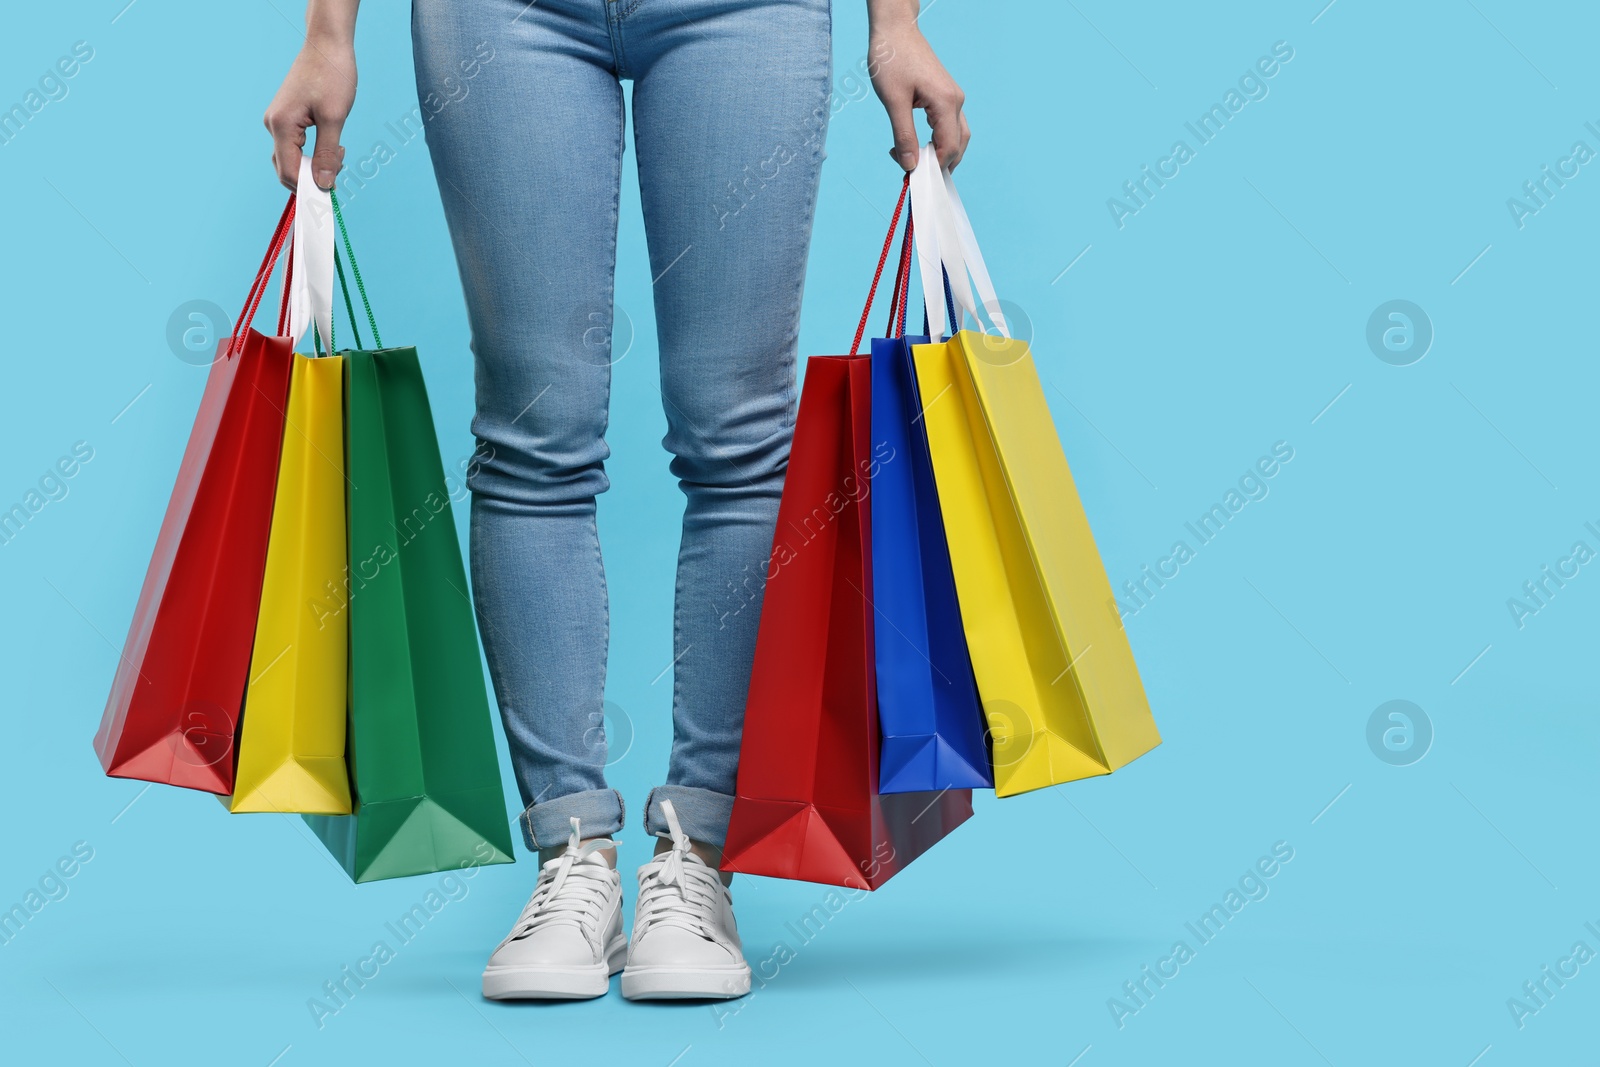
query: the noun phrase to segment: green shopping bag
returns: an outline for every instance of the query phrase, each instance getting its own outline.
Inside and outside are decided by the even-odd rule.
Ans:
[[[320,610],[348,611],[350,646],[348,757],[355,811],[349,816],[306,816],[307,823],[357,882],[514,861],[473,612],[426,390],[415,348],[382,348],[368,307],[377,349],[345,351],[345,434],[349,552],[345,583]]]

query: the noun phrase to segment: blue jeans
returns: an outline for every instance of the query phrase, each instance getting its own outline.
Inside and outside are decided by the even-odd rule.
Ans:
[[[427,138],[466,296],[475,360],[477,454],[471,472],[471,571],[481,631],[525,812],[521,821],[530,849],[562,844],[576,815],[585,837],[619,832],[624,822],[623,798],[606,784],[602,714],[608,640],[607,590],[596,526],[596,495],[605,491],[612,307],[624,123],[622,80],[631,80],[635,145],[654,290],[670,468],[686,496],[675,592],[673,742],[667,777],[645,803],[646,832],[665,833],[660,803],[669,798],[691,838],[721,845],[731,809],[761,594],[792,432],[799,312],[828,114],[831,76],[831,11],[826,0],[414,0],[413,27],[416,73]]]

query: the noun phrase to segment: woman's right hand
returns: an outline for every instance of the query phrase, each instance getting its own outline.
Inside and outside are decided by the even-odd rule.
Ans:
[[[292,191],[297,187],[301,155],[306,143],[306,129],[314,126],[317,132],[312,164],[313,177],[319,188],[332,189],[345,154],[339,143],[343,125],[353,106],[357,81],[353,40],[333,41],[309,37],[266,112],[264,121],[274,140],[273,163],[281,182]]]

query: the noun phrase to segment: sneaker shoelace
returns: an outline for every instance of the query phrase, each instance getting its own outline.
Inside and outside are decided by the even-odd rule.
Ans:
[[[506,941],[522,939],[553,925],[576,925],[592,940],[596,939],[604,906],[611,892],[612,870],[608,865],[583,862],[597,852],[615,845],[612,839],[598,837],[580,845],[578,818],[573,817],[567,849],[560,856],[542,865],[535,890]]]
[[[640,897],[636,912],[634,938],[639,939],[654,926],[678,927],[709,940],[717,940],[717,911],[725,891],[719,875],[690,851],[690,838],[681,828],[671,802],[663,800],[662,810],[668,824],[672,848],[656,857],[642,870]]]

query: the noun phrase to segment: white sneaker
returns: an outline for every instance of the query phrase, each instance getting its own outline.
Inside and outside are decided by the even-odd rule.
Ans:
[[[561,856],[542,865],[534,892],[510,934],[492,954],[482,978],[482,994],[489,999],[586,999],[607,993],[610,976],[621,970],[627,955],[627,939],[622,929],[620,876],[597,852],[615,846],[611,840],[597,839],[580,846],[578,818],[573,818],[569,843]]]
[[[717,872],[690,851],[690,839],[682,830],[670,801],[662,801],[662,811],[668,823],[673,847],[638,869],[640,892],[636,907],[632,945],[621,980],[623,997],[634,1000],[699,998],[724,999],[745,996],[751,988],[751,970],[744,960],[732,910],[731,895]]]

